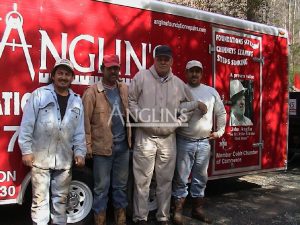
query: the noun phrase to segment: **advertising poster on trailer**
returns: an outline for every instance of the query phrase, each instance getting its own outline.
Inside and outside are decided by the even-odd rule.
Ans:
[[[221,93],[226,93],[222,96],[227,112],[227,124],[225,133],[220,142],[215,145],[215,157],[213,165],[213,174],[219,174],[237,172],[260,168],[261,164],[260,156],[261,154],[260,149],[252,144],[260,141],[260,101],[261,63],[257,60],[261,58],[261,37],[256,36],[234,31],[222,29],[215,29],[214,35],[215,41],[215,60],[216,66],[215,71],[216,89]]]

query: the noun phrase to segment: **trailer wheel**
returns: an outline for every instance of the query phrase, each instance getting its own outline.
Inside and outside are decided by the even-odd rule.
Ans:
[[[67,215],[68,219],[67,220],[68,224],[77,225],[88,225],[92,224],[92,216],[91,207],[92,209],[93,196],[92,192],[93,184],[92,172],[87,168],[74,168],[72,181],[70,187],[70,191],[68,196],[67,211]]]

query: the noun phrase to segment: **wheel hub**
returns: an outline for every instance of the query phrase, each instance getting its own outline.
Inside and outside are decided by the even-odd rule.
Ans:
[[[72,209],[78,206],[79,202],[79,196],[76,192],[72,191],[70,193],[69,191],[68,200],[68,209]]]

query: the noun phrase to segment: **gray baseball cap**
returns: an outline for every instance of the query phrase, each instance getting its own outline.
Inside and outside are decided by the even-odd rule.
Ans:
[[[74,75],[74,66],[70,60],[66,59],[58,59],[55,64],[53,70],[55,69],[59,66],[65,66],[71,70]]]
[[[201,62],[196,60],[192,60],[190,61],[186,64],[186,68],[187,70],[193,67],[198,67],[202,69],[203,71],[203,67]]]

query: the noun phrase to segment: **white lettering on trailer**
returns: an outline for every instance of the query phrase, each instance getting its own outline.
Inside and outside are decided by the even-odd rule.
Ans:
[[[54,59],[62,58],[66,58],[68,53],[71,61],[72,61],[76,70],[80,73],[89,73],[95,71],[95,62],[96,54],[89,53],[88,56],[89,66],[85,67],[80,65],[75,57],[76,47],[79,42],[87,42],[93,45],[95,44],[95,37],[87,34],[82,34],[75,37],[69,44],[69,49],[67,49],[68,43],[68,33],[61,33],[61,54],[60,56],[55,46],[45,30],[39,30],[41,37],[40,54],[40,70],[47,70],[47,50],[49,50]],[[35,72],[29,51],[32,46],[27,44],[23,28],[23,17],[17,10],[17,5],[15,2],[13,11],[7,13],[6,27],[1,41],[0,42],[0,60],[2,57],[3,51],[6,46],[12,47],[12,51],[15,51],[15,48],[22,48],[23,50],[32,81],[35,79]],[[142,54],[141,55],[141,62],[138,58],[136,53],[133,48],[129,40],[121,40],[115,39],[115,53],[121,58],[121,47],[122,43],[125,43],[125,75],[130,77],[131,73],[130,69],[131,65],[131,60],[133,60],[138,69],[138,70],[146,68],[147,52],[151,53],[151,44],[141,43]],[[100,37],[98,39],[98,65],[97,72],[101,72],[100,68],[102,63],[104,52],[104,38]],[[84,78],[81,74],[74,83],[77,84],[87,85],[95,82],[95,80],[89,78],[87,74]],[[15,39],[10,41],[9,38],[12,29],[15,29],[19,35],[21,43],[15,43]],[[45,80],[41,78],[39,73],[39,81],[45,84]]]
[[[94,44],[94,37],[93,37],[89,35],[80,35],[75,38],[75,40],[74,38],[70,44],[69,51],[70,59],[73,63],[74,64],[74,68],[79,71],[84,73],[87,72],[93,72],[95,69],[94,63],[95,59],[95,54],[88,54],[89,56],[89,62],[90,66],[88,67],[89,68],[80,66],[76,61],[75,56],[75,48],[78,42],[84,40],[86,41]]]
[[[242,49],[238,49],[238,55],[245,56],[253,57],[253,51],[246,50]]]
[[[254,80],[254,75],[248,74],[244,74],[230,73],[230,78],[237,79],[243,79]]]
[[[5,126],[3,127],[4,131],[14,131],[14,132],[9,142],[7,150],[9,152],[13,152],[15,144],[16,143],[19,132],[19,126]]]
[[[96,83],[100,80],[100,76],[93,76],[79,75],[75,75],[75,79],[73,80],[72,84],[81,85],[90,85]],[[39,72],[39,83],[48,83],[49,81],[50,73],[43,73]]]
[[[26,102],[30,96],[30,93],[25,93],[20,99],[20,93],[18,92],[3,92],[1,93],[2,99],[0,97],[0,116],[5,115],[5,116],[12,115],[20,115],[20,108],[23,109],[23,108],[26,103]],[[11,107],[12,105],[13,107],[13,108]]]
[[[252,47],[254,49],[258,49],[259,47],[259,43],[255,44],[251,41],[247,39],[244,40],[244,45],[248,45]]]
[[[217,46],[216,49],[217,52],[222,53],[232,54],[236,54],[236,48],[233,48],[221,46]]]
[[[224,56],[217,55],[217,62],[219,62],[225,64],[237,66],[244,66],[248,64],[248,59],[246,58],[247,59],[236,60],[223,57]]]
[[[217,55],[217,62],[219,62],[225,64],[230,64],[231,62],[231,60],[227,58],[223,57],[219,55]]]
[[[126,70],[125,75],[129,75],[131,74],[130,69],[130,55],[140,71],[140,69],[145,69],[146,67],[146,55],[147,45],[146,43],[142,43],[142,63],[140,63],[136,54],[133,49],[131,44],[129,41],[125,41],[126,49]],[[149,44],[149,48],[151,48],[151,44]]]
[[[243,39],[244,40],[245,39],[233,37],[222,35],[217,34],[216,36],[216,40],[218,41],[237,44],[243,45],[244,43]]]
[[[231,60],[231,65],[238,66],[244,66],[248,64],[248,59],[242,59],[240,60]]]
[[[60,58],[65,58],[67,54],[67,41],[68,33],[62,33],[61,46],[62,44],[61,55],[60,57],[59,54],[55,46],[45,30],[40,30],[41,38],[41,63],[40,70],[47,70],[47,48],[55,59]],[[151,53],[151,44],[141,43],[142,49],[142,61],[140,62],[135,51],[134,50],[130,41],[124,39],[125,47],[125,57],[126,61],[125,66],[125,75],[130,77],[131,73],[131,58],[139,70],[146,68],[147,55],[147,51]],[[94,44],[94,37],[87,35],[79,35],[72,40],[70,44],[69,53],[70,59],[73,63],[76,70],[82,73],[95,72],[95,62],[96,54],[88,54],[89,63],[89,67],[84,67],[79,65],[75,57],[75,48],[79,41],[86,41]],[[98,56],[99,60],[98,65],[98,72],[102,72],[100,68],[102,63],[104,52],[104,38],[98,38]],[[121,50],[122,40],[116,39],[115,42],[115,52],[120,58]],[[90,78],[77,79],[77,83],[85,85],[92,83],[85,83]],[[43,83],[44,83],[44,79],[40,79]]]
[[[0,186],[0,197],[4,197],[8,196],[13,197],[16,193],[16,187],[14,186]]]
[[[242,162],[242,158],[232,158],[230,159],[222,159],[221,163],[222,161],[222,164],[228,164]]]
[[[16,171],[4,171],[0,170],[0,182],[5,182],[16,181]]]

